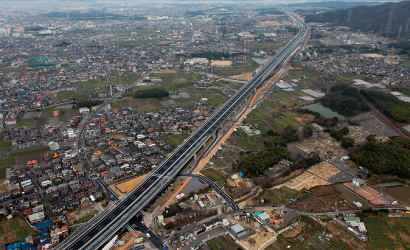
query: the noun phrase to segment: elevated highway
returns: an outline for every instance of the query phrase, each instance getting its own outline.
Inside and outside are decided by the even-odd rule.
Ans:
[[[166,159],[157,167],[135,188],[131,191],[122,199],[118,201],[114,207],[107,209],[103,212],[78,229],[54,249],[81,250],[85,249],[88,250],[97,249],[122,227],[125,227],[129,220],[145,206],[151,202],[155,197],[171,183],[180,172],[196,158],[199,151],[203,149],[205,144],[218,135],[220,128],[236,114],[242,112],[240,109],[244,109],[244,103],[249,102],[256,90],[268,79],[286,65],[301,47],[308,38],[308,28],[295,14],[289,14],[293,22],[300,27],[300,30],[294,38],[280,51],[265,64],[258,72],[219,109],[206,121]]]

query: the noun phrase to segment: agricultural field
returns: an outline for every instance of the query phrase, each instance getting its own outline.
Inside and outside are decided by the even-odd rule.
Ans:
[[[365,75],[360,74],[360,75],[350,73],[352,74],[340,74],[335,76],[338,81],[347,84],[351,84],[353,83],[353,79],[361,79],[371,83],[379,83],[381,79],[380,80],[376,78],[372,78]]]
[[[280,204],[281,202],[280,198],[278,198],[278,195],[273,190],[265,189],[257,195],[257,197],[252,198],[252,203],[255,204],[261,204],[263,199],[263,204]]]
[[[131,107],[140,112],[151,111],[156,112],[161,109],[177,105],[178,106],[183,106],[192,105],[196,106],[200,104],[209,105],[215,105],[215,106],[223,104],[228,98],[228,95],[224,94],[222,90],[216,89],[202,89],[196,88],[190,83],[186,85],[180,85],[176,86],[176,89],[169,90],[170,92],[170,96],[163,98],[151,98],[137,99],[133,97],[133,94],[140,90],[163,87],[167,88],[162,81],[161,85],[139,86],[132,88],[131,92],[129,92],[125,95],[127,100],[120,101],[114,102],[110,106],[116,108],[127,107]],[[206,98],[209,100],[203,104],[201,101],[202,98]],[[170,86],[175,83],[172,83]]]
[[[0,134],[0,149],[11,147],[12,143],[10,141],[6,141],[2,140],[2,134]]]
[[[203,76],[182,70],[177,70],[176,73],[154,73],[150,75],[150,77],[155,78],[157,77],[161,79],[161,82],[158,83],[163,87],[168,90],[175,90],[179,88],[184,87],[192,86],[196,83],[195,82],[203,78],[201,77]]]
[[[262,139],[259,137],[246,135],[240,128],[236,128],[237,131],[234,131],[229,138],[225,144],[230,145],[238,147],[243,151],[256,151],[261,150],[264,148]]]
[[[272,98],[268,98],[263,101],[261,106],[257,109],[248,114],[244,120],[244,123],[249,123],[264,134],[269,130],[278,130],[286,128],[287,126],[291,126],[297,128],[310,122],[310,120],[305,121],[307,116],[302,115],[292,111],[287,108],[284,108],[272,102]]]
[[[410,187],[401,183],[383,183],[383,187],[378,187],[377,189],[386,194],[392,197],[402,203],[408,205],[410,205],[410,197],[409,195],[410,191]]]
[[[278,239],[268,247],[264,249],[272,250],[277,249],[340,249],[345,250],[352,249],[350,250],[366,249],[367,247],[353,236],[345,231],[337,225],[333,223],[328,224],[325,229],[317,222],[309,217],[302,216],[298,226],[292,229],[287,231],[278,237]],[[333,237],[327,237],[330,233]]]
[[[6,169],[15,165],[16,165],[16,161],[14,157],[10,157],[2,160],[0,160],[0,180],[6,179]]]
[[[229,236],[227,235],[223,236],[221,236],[217,238],[216,238],[206,241],[206,244],[209,246],[211,250],[218,250],[222,249],[229,250],[235,250],[242,249],[240,246],[236,245],[235,240]]]
[[[17,217],[14,220],[1,222],[0,225],[0,242],[5,243],[7,244],[16,242],[23,238],[25,238],[28,236],[34,236],[38,234],[39,234],[31,228],[23,218]]]
[[[167,143],[175,147],[175,148],[179,146],[187,137],[188,139],[189,134],[187,133],[183,133],[178,135],[176,134],[162,134],[161,137],[163,137]]]
[[[6,169],[13,166],[17,164],[25,164],[30,160],[37,160],[41,162],[43,158],[43,153],[50,150],[49,147],[42,147],[40,146],[39,148],[31,150],[21,151],[9,154],[6,159],[0,160],[0,180],[5,179],[6,177]]]
[[[255,49],[263,50],[269,52],[275,52],[277,51],[287,43],[283,42],[259,42],[257,43],[248,43],[246,44],[246,48],[250,50],[257,50]],[[239,46],[243,47],[245,43],[241,42],[236,42]]]
[[[291,189],[287,187],[282,187],[279,189],[270,189],[280,198],[280,202],[283,204],[289,204],[293,201],[291,200],[302,197],[304,196],[297,191]]]
[[[303,198],[289,205],[289,207],[302,211],[309,212],[319,212],[332,211],[336,208],[341,211],[346,210],[353,208],[349,203],[344,201],[344,198],[340,196],[339,192],[332,186],[318,186],[310,190],[311,194],[305,194]]]
[[[59,111],[61,114],[58,118],[60,122],[66,122],[74,116],[76,116],[80,115],[79,110],[77,109],[64,109],[61,111]]]
[[[362,221],[364,222],[367,229],[367,234],[369,239],[368,243],[369,243],[371,249],[407,249],[407,246],[410,242],[410,218],[389,218],[384,212],[379,215],[370,214],[365,216]]]
[[[240,149],[236,146],[229,146],[225,144],[226,145],[221,145],[219,150],[217,150],[210,160],[211,164],[208,161],[208,164],[220,170],[228,168],[229,169],[232,164],[238,160],[239,160],[242,150]]]
[[[200,173],[209,178],[213,181],[215,182],[218,181],[223,181],[227,178],[218,171],[212,168],[207,168],[209,169],[204,169],[200,171]]]

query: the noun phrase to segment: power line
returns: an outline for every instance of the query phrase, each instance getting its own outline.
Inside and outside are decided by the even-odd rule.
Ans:
[[[390,13],[387,23],[385,30],[386,33],[390,33],[392,30],[392,22],[393,12],[393,8],[392,6]]]
[[[400,39],[401,32],[402,28],[402,25],[400,25],[398,35],[398,39]]]

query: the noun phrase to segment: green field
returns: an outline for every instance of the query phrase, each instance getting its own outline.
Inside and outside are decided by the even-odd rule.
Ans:
[[[24,120],[20,120],[18,121],[18,125],[19,127],[26,126],[34,126],[36,125],[36,121],[33,119],[22,119]]]
[[[286,44],[286,42],[260,42],[256,43],[248,43],[246,44],[246,48],[250,50],[257,50],[255,49],[263,50],[269,52],[275,52]],[[238,45],[242,47],[244,46],[244,43],[242,42],[237,42]]]
[[[223,236],[221,236],[217,238],[216,238],[206,241],[206,243],[209,247],[212,250],[218,250],[222,249],[229,250],[241,250],[242,248],[236,244],[234,239],[227,235]]]
[[[36,149],[23,151],[12,153],[11,152],[10,156],[15,157],[20,156],[24,156],[34,154],[46,152],[51,150],[50,149],[47,145],[47,147]]]
[[[118,102],[114,102],[110,104],[110,105],[112,109],[116,109],[121,110],[121,106]]]
[[[23,238],[25,238],[28,236],[36,236],[38,233],[31,228],[24,219],[21,218],[17,216],[15,220],[1,222],[0,225],[0,238],[2,243],[4,243],[8,244],[16,242]]]
[[[163,137],[167,143],[175,147],[177,147],[190,135],[187,133],[183,133],[179,135],[175,134],[164,134],[160,136]]]
[[[6,141],[2,140],[2,134],[0,134],[0,149],[11,147],[12,143],[10,141]]]
[[[384,213],[378,216],[370,215],[363,219],[363,223],[364,222],[367,229],[367,233],[369,240],[369,244],[372,249],[407,249],[406,244],[410,243],[410,233],[409,235],[410,218],[389,218]]]
[[[200,173],[209,178],[213,181],[215,182],[218,181],[223,181],[227,178],[218,171],[212,168],[208,168],[208,169],[201,170]]]

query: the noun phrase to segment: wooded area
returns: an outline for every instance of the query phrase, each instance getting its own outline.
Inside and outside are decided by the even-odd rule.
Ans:
[[[405,123],[409,122],[410,118],[410,103],[405,102],[401,100],[389,93],[382,92],[369,90],[361,90],[361,93],[366,97],[373,103],[375,104],[378,109],[386,115],[392,118],[398,122]]]
[[[159,98],[168,97],[169,95],[168,91],[165,90],[161,88],[157,88],[153,89],[148,89],[140,90],[138,91],[134,94],[135,98]]]
[[[89,108],[95,106],[96,106],[102,103],[103,102],[99,100],[85,99],[77,99],[76,101],[76,105],[79,109],[81,107],[85,107]]]
[[[361,146],[357,146],[351,155],[353,161],[370,169],[374,174],[391,174],[396,175],[401,178],[410,178],[410,141],[405,138],[394,138],[386,142],[368,142]]]
[[[324,104],[356,114],[365,111],[369,111],[368,105],[364,103],[364,99],[357,88],[344,85],[335,85],[330,89],[330,93],[320,99],[319,101],[324,103]]]

